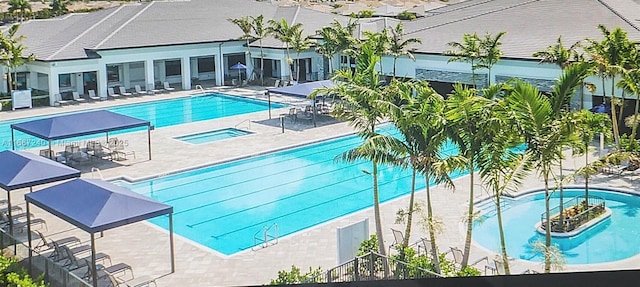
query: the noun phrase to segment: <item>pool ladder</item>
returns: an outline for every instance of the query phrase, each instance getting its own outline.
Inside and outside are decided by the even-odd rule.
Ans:
[[[254,247],[251,249],[256,250],[253,248],[265,248],[269,246],[274,245],[278,243],[279,233],[279,229],[277,224],[273,223],[272,225],[268,226],[263,226],[263,228],[254,234]]]
[[[195,88],[195,90],[201,92],[199,93],[204,94],[206,93],[204,89],[201,85],[196,85]]]
[[[95,173],[97,173],[100,177],[100,179],[104,180],[104,178],[99,168],[95,167],[92,167],[91,170],[91,178],[95,178]]]

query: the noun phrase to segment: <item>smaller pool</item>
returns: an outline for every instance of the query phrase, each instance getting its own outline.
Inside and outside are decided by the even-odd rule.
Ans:
[[[174,139],[180,140],[188,143],[195,144],[202,144],[222,140],[252,134],[252,132],[247,131],[234,128],[227,128],[194,134],[176,137]]]

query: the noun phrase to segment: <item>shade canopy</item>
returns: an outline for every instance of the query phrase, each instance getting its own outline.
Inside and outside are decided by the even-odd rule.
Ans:
[[[80,177],[80,171],[54,161],[28,152],[5,150],[0,153],[0,187],[8,191],[69,179],[73,178]]]
[[[34,193],[25,194],[25,200],[57,216],[83,230],[90,233],[94,233],[163,215],[173,213],[173,207],[105,181],[92,179],[77,179],[46,188]]]
[[[11,125],[11,128],[36,137],[47,140],[56,140],[99,133],[145,126],[150,126],[150,122],[105,110],[97,110],[88,112],[64,115],[41,119]]]
[[[305,97],[309,97],[316,89],[325,88],[330,88],[334,87],[334,83],[330,80],[322,80],[324,81],[319,81],[303,83],[295,85],[268,89],[268,93],[274,93],[286,95],[291,96]]]
[[[243,64],[239,62],[238,63],[230,67],[230,69],[239,70],[246,69],[247,67]]]

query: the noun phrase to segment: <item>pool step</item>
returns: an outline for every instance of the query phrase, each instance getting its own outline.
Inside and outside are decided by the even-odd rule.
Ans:
[[[496,203],[492,200],[487,200],[475,206],[476,211],[478,215],[486,218],[489,217],[495,216],[497,213]],[[501,204],[500,202],[502,212],[506,211],[512,207],[512,204],[510,200],[508,200],[502,199]]]

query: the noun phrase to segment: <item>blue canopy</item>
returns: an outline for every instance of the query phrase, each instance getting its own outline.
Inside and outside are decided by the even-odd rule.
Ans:
[[[295,85],[268,89],[268,93],[274,93],[292,96],[305,97],[309,97],[309,95],[317,89],[324,88],[331,88],[335,86],[331,80],[322,80],[324,81],[319,81],[303,83]]]
[[[11,128],[36,137],[47,140],[55,140],[80,136],[144,126],[150,126],[150,122],[131,117],[105,110],[98,110],[87,112],[64,115],[41,119],[11,125]]]
[[[34,193],[25,194],[25,200],[59,217],[85,231],[91,233],[98,232],[163,215],[173,213],[173,207],[156,201],[148,197],[138,194],[127,189],[102,180],[86,179],[77,179],[46,188]]]
[[[19,151],[5,150],[0,153],[0,187],[8,191],[23,188],[79,177],[80,177],[80,171],[32,153]]]

